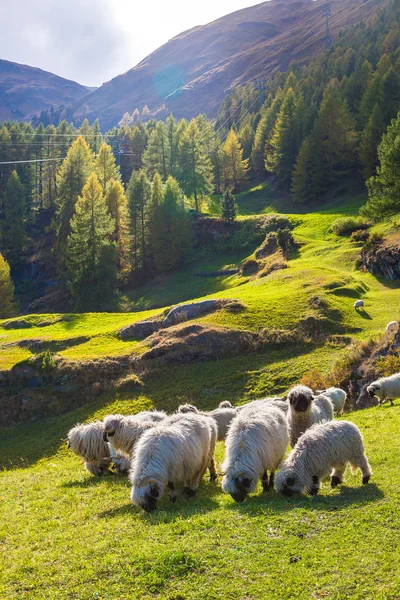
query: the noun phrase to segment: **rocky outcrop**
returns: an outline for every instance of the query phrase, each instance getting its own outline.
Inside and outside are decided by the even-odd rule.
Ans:
[[[119,332],[119,337],[124,341],[132,339],[143,339],[151,335],[162,327],[162,320],[145,320],[147,321],[142,321],[123,327]]]
[[[362,250],[362,261],[367,270],[375,276],[382,276],[392,280],[400,280],[400,245],[387,243],[384,242]]]
[[[255,255],[256,259],[259,260],[267,257],[274,253],[278,250],[278,246],[277,235],[271,233],[266,236],[265,240],[261,246],[256,250]]]

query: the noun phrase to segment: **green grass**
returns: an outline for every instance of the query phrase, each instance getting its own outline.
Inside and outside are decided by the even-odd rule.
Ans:
[[[93,478],[85,473],[80,460],[69,452],[59,440],[72,423],[83,416],[83,409],[46,422],[46,426],[34,424],[11,429],[0,439],[0,455],[15,460],[15,467],[1,472],[0,511],[0,597],[5,599],[36,598],[128,600],[132,598],[193,599],[328,598],[341,600],[345,598],[397,598],[400,593],[398,506],[400,499],[398,484],[398,451],[392,434],[400,428],[400,410],[398,406],[355,413],[349,416],[363,431],[366,448],[374,473],[371,485],[361,486],[360,475],[347,472],[343,488],[331,491],[326,482],[319,497],[287,499],[279,497],[273,492],[263,495],[260,489],[242,505],[238,505],[216,485],[204,480],[195,499],[180,498],[175,506],[164,499],[156,513],[148,516],[130,504],[128,479],[115,475]],[[126,410],[137,410],[148,406],[147,402],[139,398],[123,403]],[[108,410],[122,407],[116,402],[91,413],[88,418],[100,417]],[[24,465],[18,462],[18,449],[27,453]],[[218,464],[223,460],[223,446],[219,443],[217,451]]]

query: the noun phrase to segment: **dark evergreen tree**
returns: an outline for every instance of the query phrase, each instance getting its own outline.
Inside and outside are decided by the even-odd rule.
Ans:
[[[25,239],[26,202],[25,197],[25,189],[15,169],[11,174],[7,183],[4,197],[3,212],[3,219],[1,231],[1,246],[7,260],[12,267],[20,262]]]
[[[235,221],[236,217],[236,207],[234,195],[232,193],[228,188],[222,196],[221,201],[221,215],[223,220],[227,223],[231,223]]]

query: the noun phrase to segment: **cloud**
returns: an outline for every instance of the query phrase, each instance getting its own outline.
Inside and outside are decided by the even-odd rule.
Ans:
[[[2,0],[2,14],[6,17],[0,20],[0,57],[6,59],[39,67],[86,85],[98,85],[118,74],[118,66],[126,53],[129,45],[129,37],[127,31],[120,26],[114,17],[113,0]]]

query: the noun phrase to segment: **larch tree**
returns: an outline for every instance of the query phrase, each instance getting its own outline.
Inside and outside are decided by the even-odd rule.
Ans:
[[[147,230],[151,197],[151,185],[143,169],[137,172],[133,171],[128,187],[127,192],[132,240],[132,250],[133,266],[135,269],[142,268],[146,268],[148,260],[147,243]]]
[[[377,149],[383,134],[386,128],[385,125],[382,111],[379,105],[375,105],[371,115],[361,137],[359,152],[360,159],[362,167],[362,172],[365,179],[368,179],[376,173],[376,168],[378,164],[378,160]]]
[[[92,173],[89,177],[77,201],[74,215],[71,221],[71,232],[68,238],[67,254],[70,270],[71,290],[76,303],[76,310],[80,311],[93,310],[110,310],[115,307],[116,297],[116,263],[115,246],[111,239],[114,227],[112,219],[108,213],[106,201],[102,188],[96,174]]]
[[[98,119],[96,119],[93,126],[93,140],[91,144],[91,148],[95,155],[97,155],[99,151],[102,144],[102,136],[101,131],[100,124]]]
[[[127,199],[122,185],[117,179],[113,179],[108,182],[106,189],[106,205],[113,222],[113,231],[110,239],[116,244],[117,258],[117,269],[119,275],[123,280],[127,273],[129,265],[129,233],[128,210]]]
[[[7,183],[3,203],[3,219],[1,231],[1,246],[8,262],[10,263],[12,267],[19,263],[25,240],[26,221],[26,194],[24,186],[21,182],[17,173],[14,169],[11,174]]]
[[[1,319],[15,316],[16,312],[16,304],[14,300],[14,288],[10,273],[10,266],[0,252],[0,317]]]
[[[89,176],[94,171],[94,156],[89,145],[81,135],[73,143],[69,149],[66,157],[61,166],[58,177],[58,194],[56,200],[56,213],[54,219],[54,227],[56,231],[56,250],[59,267],[63,272],[65,265],[65,253],[68,237],[71,231],[70,223],[75,211],[75,206],[78,198]]]
[[[168,135],[166,125],[162,122],[158,122],[155,128],[150,135],[147,147],[143,155],[143,167],[147,175],[151,180],[156,172],[159,172],[165,182],[170,172],[169,160],[170,155]]]
[[[119,180],[119,175],[114,155],[111,148],[108,144],[104,143],[101,146],[97,156],[95,160],[95,171],[98,177],[98,179],[103,189],[103,193],[105,193],[107,185],[111,180]]]
[[[254,141],[251,156],[251,162],[255,171],[259,173],[263,172],[265,168],[265,145],[274,125],[282,103],[283,102],[284,94],[283,90],[279,88],[275,97],[270,106],[263,109],[262,115],[256,129]]]
[[[231,129],[223,145],[223,179],[225,188],[233,190],[238,186],[239,182],[245,178],[249,168],[248,159],[243,159],[243,151],[235,131]]]
[[[199,212],[199,198],[212,193],[213,189],[213,168],[209,154],[207,140],[200,129],[197,122],[194,118],[188,125],[180,141],[179,152],[179,181],[185,194],[189,197],[194,198],[196,212]]]

